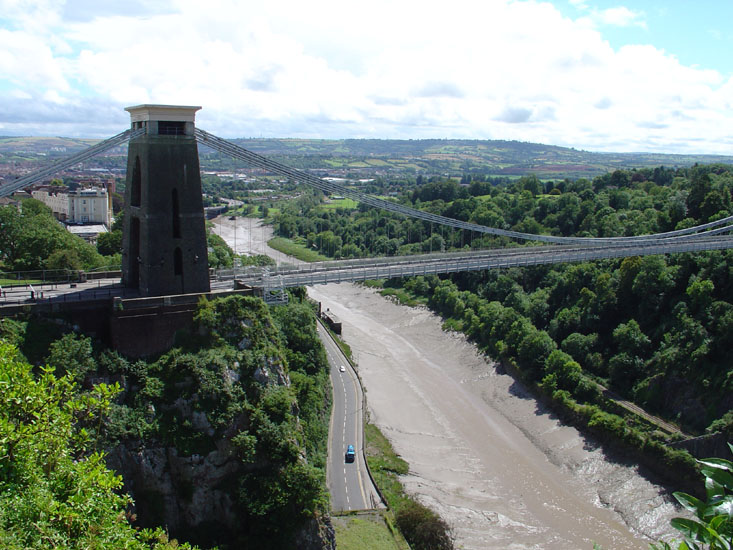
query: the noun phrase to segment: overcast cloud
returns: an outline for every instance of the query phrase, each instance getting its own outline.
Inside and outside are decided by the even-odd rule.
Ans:
[[[733,78],[718,71],[682,65],[675,55],[644,42],[613,48],[604,37],[605,29],[623,25],[646,29],[652,22],[643,10],[621,5],[603,10],[590,1],[573,1],[579,17],[568,18],[551,3],[498,0],[412,1],[375,0],[365,3],[324,0],[255,2],[227,0],[117,1],[99,1],[0,0],[0,135],[66,135],[96,137],[110,136],[130,125],[124,107],[144,103],[201,105],[196,125],[223,137],[398,138],[455,138],[523,140],[601,151],[695,152],[733,154]]]

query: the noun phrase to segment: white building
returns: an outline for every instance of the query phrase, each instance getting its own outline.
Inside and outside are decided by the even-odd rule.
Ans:
[[[69,212],[67,221],[73,223],[100,223],[109,227],[111,224],[111,206],[110,197],[105,189],[91,188],[93,189],[82,189],[69,193]]]
[[[33,191],[32,196],[50,207],[58,219],[67,223],[86,224],[92,223],[105,225],[110,228],[112,211],[111,204],[111,197],[105,189],[96,188],[80,189],[70,192],[50,190],[46,188]]]
[[[66,221],[69,214],[69,201],[67,192],[61,191],[51,190],[47,188],[40,189],[31,191],[32,197],[46,204],[60,221]]]

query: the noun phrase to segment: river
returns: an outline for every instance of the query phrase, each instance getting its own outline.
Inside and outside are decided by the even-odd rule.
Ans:
[[[646,549],[649,542],[670,534],[669,520],[678,513],[664,490],[641,476],[633,464],[620,464],[605,457],[601,449],[571,427],[565,426],[497,365],[461,335],[442,331],[440,319],[426,309],[395,305],[369,288],[348,284],[309,287],[308,294],[342,318],[344,339],[351,347],[366,389],[370,418],[391,441],[396,451],[410,464],[410,473],[402,479],[407,491],[440,514],[453,527],[458,548],[482,550],[531,549],[592,549],[594,541],[606,549]],[[266,240],[268,227],[253,229]],[[250,221],[240,221],[245,231]]]

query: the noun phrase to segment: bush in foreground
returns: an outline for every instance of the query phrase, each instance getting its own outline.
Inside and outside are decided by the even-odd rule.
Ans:
[[[676,518],[671,521],[672,526],[684,535],[684,539],[675,546],[665,542],[649,546],[653,550],[716,550],[731,550],[733,546],[733,462],[716,457],[697,461],[705,478],[707,500],[703,501],[685,493],[675,491],[674,496],[684,508],[695,514],[698,519]],[[733,445],[728,444],[733,453]]]
[[[29,364],[20,360],[14,347],[0,340],[0,548],[11,550],[71,549],[180,550],[190,549],[190,545],[169,541],[162,529],[136,531],[127,520],[126,511],[132,500],[121,491],[122,480],[106,467],[103,456],[89,448],[89,439],[85,430],[78,427],[79,420],[90,422],[100,418],[119,389],[102,384],[85,394],[79,394],[71,373],[57,378],[52,367],[42,367],[36,376]]]
[[[409,500],[397,511],[396,516],[397,525],[413,550],[454,550],[454,539],[452,531],[448,524],[436,513],[418,502]]]

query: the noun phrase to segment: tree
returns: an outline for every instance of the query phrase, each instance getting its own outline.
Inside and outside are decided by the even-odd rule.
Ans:
[[[18,249],[20,244],[22,229],[21,225],[22,221],[20,212],[13,206],[4,206],[0,208],[0,262],[6,263],[9,267],[13,264],[18,253]]]
[[[634,357],[644,356],[648,350],[651,342],[641,329],[638,323],[634,318],[626,323],[619,324],[617,328],[613,331],[613,338],[620,352],[629,354]]]
[[[121,230],[114,230],[110,232],[100,234],[97,239],[97,249],[99,253],[106,256],[110,256],[122,252],[122,242],[123,234]]]
[[[49,355],[47,359],[48,364],[59,365],[62,370],[78,383],[83,381],[87,373],[91,372],[96,368],[96,364],[94,360],[91,338],[78,335],[74,333],[67,333],[58,340],[54,341],[49,348]]]
[[[46,269],[53,270],[77,271],[82,269],[82,263],[76,250],[63,249],[52,252],[45,262]]]
[[[16,349],[0,340],[0,489],[0,547],[10,550],[29,550],[53,548],[65,550],[95,548],[142,550],[191,549],[189,545],[170,542],[163,531],[137,531],[127,522],[126,509],[131,503],[129,496],[118,491],[122,488],[122,479],[107,468],[102,455],[89,449],[87,433],[78,427],[77,419],[93,420],[103,414],[120,388],[100,384],[84,395],[78,395],[75,384],[70,376],[55,377],[53,366],[42,367],[36,378],[30,365],[20,360]]]
[[[20,214],[14,207],[0,207],[0,261],[4,262],[8,268],[15,270],[33,270],[46,268],[50,257],[54,252],[64,250],[75,251],[82,268],[93,268],[102,265],[102,259],[94,247],[79,237],[68,232],[56,221],[50,209],[42,203],[34,199],[23,200]],[[52,263],[69,265],[69,253],[56,256]]]
[[[665,294],[673,288],[675,283],[674,276],[674,269],[669,268],[663,256],[654,255],[652,256],[646,256],[642,258],[639,271],[634,279],[632,286],[632,291],[639,301],[641,314],[656,313],[661,305],[663,301]]]
[[[547,356],[545,370],[548,375],[555,375],[557,382],[557,386],[562,389],[569,390],[573,390],[578,384],[582,378],[582,370],[580,366],[573,358],[563,351],[555,350]]]
[[[718,190],[713,190],[706,194],[705,198],[700,206],[700,215],[703,221],[709,221],[717,214],[722,211],[727,217],[728,213],[726,209],[724,196]]]
[[[625,391],[629,390],[642,376],[644,365],[643,360],[626,352],[622,352],[610,358],[609,365],[609,371],[611,379],[615,387]]]
[[[705,314],[713,300],[714,284],[712,281],[705,279],[691,281],[686,290],[686,294],[690,301],[691,310],[700,316]]]
[[[712,185],[709,173],[705,170],[699,167],[694,167],[692,173],[690,191],[687,200],[687,207],[690,215],[696,219],[700,217],[701,211],[701,207],[707,195],[712,189]]]
[[[535,377],[539,376],[544,365],[546,359],[557,347],[553,339],[544,331],[538,331],[533,326],[522,340],[518,347],[517,354],[522,366],[525,366],[533,371]]]
[[[295,217],[291,215],[283,214],[278,218],[277,231],[279,235],[287,238],[291,238],[296,235],[297,231],[297,226]]]
[[[532,175],[521,177],[517,183],[517,186],[520,188],[530,192],[533,197],[541,193],[542,189],[542,184],[536,175],[532,174]]]
[[[396,517],[396,521],[400,530],[414,550],[452,550],[454,546],[454,537],[451,529],[440,516],[425,506],[415,501],[409,501],[398,510]]]
[[[586,335],[574,332],[562,341],[561,347],[563,351],[569,354],[577,361],[584,364],[587,362],[588,355],[593,351],[598,339],[598,334],[595,333]]]

